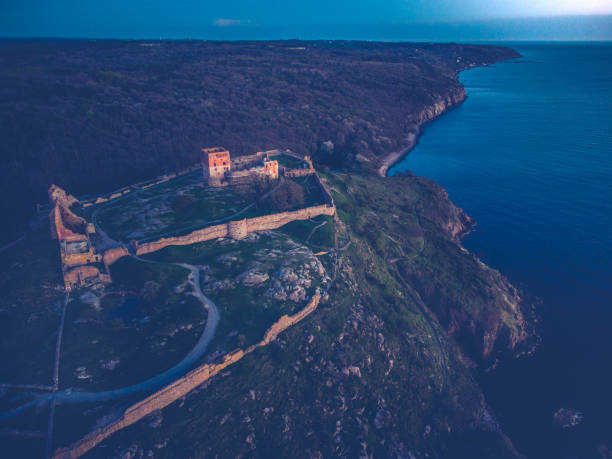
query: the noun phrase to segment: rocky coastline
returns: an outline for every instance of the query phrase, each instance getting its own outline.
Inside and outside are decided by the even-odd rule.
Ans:
[[[412,131],[406,136],[406,146],[402,149],[398,151],[390,153],[382,158],[382,163],[378,170],[378,175],[385,177],[392,166],[399,162],[416,147],[421,134],[423,125],[441,116],[464,102],[467,97],[465,91],[462,86],[462,89],[452,94],[445,99],[438,102],[424,110],[418,113],[413,122],[413,126]]]
[[[381,164],[377,171],[380,176],[385,177],[391,167],[405,158],[417,145],[424,125],[434,120],[460,105],[468,98],[464,87],[460,83],[460,88],[452,91],[449,96],[418,112],[414,118],[412,130],[406,137],[405,142],[405,146],[400,150],[389,153],[385,155],[381,158]],[[513,50],[513,54],[501,60],[516,59],[522,56]],[[478,67],[477,65],[471,65],[460,71],[463,71]],[[484,66],[491,65],[484,63],[480,66]]]
[[[508,327],[499,320],[488,320],[488,326],[483,328],[477,325],[478,321],[449,307],[443,306],[444,302],[455,300],[440,298],[439,291],[431,285],[420,292],[430,306],[440,303],[441,309],[435,311],[441,322],[446,325],[448,334],[464,344],[466,348],[471,349],[470,356],[485,365],[494,361],[498,355],[521,355],[532,352],[537,342],[534,321],[535,313],[532,305],[522,298],[522,293],[504,276],[498,271],[489,267],[473,255],[470,254],[482,269],[481,275],[487,278],[489,283],[495,286],[492,290],[499,290],[492,295],[500,297],[491,301],[495,303],[507,303],[516,315],[516,328]],[[406,148],[388,154],[381,158],[381,164],[377,171],[379,176],[386,177],[390,168],[408,155],[417,145],[423,126],[462,104],[467,98],[465,88],[461,85],[447,97],[417,113],[412,121],[413,127],[406,139]],[[438,226],[447,230],[450,236],[462,250],[468,253],[461,245],[461,241],[474,230],[477,223],[461,209],[453,205],[443,187],[434,182],[430,182],[435,190],[433,201],[452,210],[444,222],[439,221]],[[427,282],[426,276],[421,276],[409,270],[403,274],[415,285],[422,285]],[[520,57],[514,50],[514,55],[502,60]],[[477,67],[471,65],[461,71]],[[430,295],[434,290],[439,293]]]

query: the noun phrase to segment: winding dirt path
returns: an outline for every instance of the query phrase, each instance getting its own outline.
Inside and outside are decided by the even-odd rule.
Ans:
[[[68,291],[65,295],[59,329],[58,330],[58,335],[56,344],[56,348],[54,360],[53,386],[56,391],[59,386],[59,369],[60,353],[61,345],[63,334],[66,313],[67,307],[69,300],[69,294]]]
[[[164,372],[145,381],[121,388],[107,391],[96,392],[78,391],[68,389],[43,396],[12,410],[0,414],[0,420],[9,418],[39,404],[51,401],[76,403],[77,402],[86,402],[105,401],[145,391],[155,390],[171,382],[192,367],[205,352],[215,333],[220,317],[218,309],[214,303],[207,297],[203,293],[200,286],[200,267],[184,263],[171,263],[189,269],[188,281],[193,287],[192,295],[196,297],[207,311],[208,315],[205,327],[200,337],[191,351],[177,364]],[[151,263],[155,262],[134,257],[141,261]]]
[[[305,242],[308,243],[309,241],[316,231],[316,230],[325,225],[328,223],[327,220],[324,220],[324,221],[313,228],[306,239]]]

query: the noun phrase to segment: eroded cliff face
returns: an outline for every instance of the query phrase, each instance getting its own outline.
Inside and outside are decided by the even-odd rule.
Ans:
[[[454,205],[450,200],[447,191],[440,185],[432,181],[418,177],[414,177],[409,180],[419,187],[423,197],[417,202],[414,209],[418,214],[432,222],[440,229],[446,232],[451,239],[458,242],[476,227],[476,222],[460,208]]]
[[[486,265],[474,255],[466,251],[461,245],[461,240],[477,225],[466,213],[451,202],[446,191],[439,185],[426,179],[416,178],[409,179],[423,191],[423,197],[415,207],[415,211],[430,223],[429,240],[420,259],[404,264],[402,274],[417,290],[430,309],[434,312],[449,334],[462,344],[469,355],[479,360],[488,360],[497,352],[502,354],[515,351],[518,345],[526,341],[530,334],[530,326],[525,317],[528,307],[524,303],[518,290],[498,271]]]
[[[446,191],[438,184],[420,177],[366,178],[345,175],[347,184],[346,192],[357,202],[356,222],[350,228],[372,241],[372,247],[395,266],[397,275],[413,289],[414,293],[435,316],[447,333],[461,345],[463,352],[473,360],[484,363],[496,355],[515,352],[519,346],[527,341],[531,331],[530,321],[525,319],[529,309],[516,288],[498,271],[489,267],[462,247],[461,240],[474,228],[475,223],[466,213],[451,202]],[[336,199],[338,209],[342,216],[342,200]],[[346,203],[344,211],[349,210]]]
[[[422,109],[414,115],[414,120],[420,125],[426,123],[434,119],[462,103],[466,98],[465,88],[458,83],[457,84],[449,88],[448,95]]]

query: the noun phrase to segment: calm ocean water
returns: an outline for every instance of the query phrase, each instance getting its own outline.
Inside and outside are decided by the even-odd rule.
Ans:
[[[577,458],[600,457],[597,449],[605,445],[612,449],[612,224],[612,44],[511,44],[524,58],[461,73],[469,97],[462,106],[426,126],[417,148],[391,170],[390,175],[406,169],[441,183],[449,192],[451,199],[478,222],[477,231],[468,237],[464,245],[492,266],[498,268],[525,291],[542,299],[542,344],[534,356],[504,363],[496,370],[480,377],[485,393],[507,433],[521,452],[532,458]],[[584,421],[573,429],[560,429],[553,424],[552,415],[560,407],[578,409],[584,413]]]

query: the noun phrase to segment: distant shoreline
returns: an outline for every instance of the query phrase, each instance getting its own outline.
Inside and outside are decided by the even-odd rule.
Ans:
[[[418,137],[420,136],[421,130],[420,126],[418,126],[415,132],[409,134],[408,139],[407,145],[402,150],[388,154],[383,159],[383,164],[379,167],[378,172],[381,177],[386,177],[390,168],[401,161],[418,143]]]
[[[453,109],[461,105],[467,97],[464,92],[462,97],[456,102],[449,104],[445,104],[443,110],[421,123],[415,123],[415,130],[407,135],[407,145],[402,149],[398,151],[390,153],[382,158],[382,164],[378,170],[378,174],[383,177],[387,177],[389,169],[401,161],[418,145],[418,141],[422,133],[422,127],[426,124],[433,121]]]
[[[389,171],[392,167],[400,162],[418,145],[418,141],[422,133],[422,127],[427,123],[431,122],[459,106],[467,99],[467,95],[465,91],[465,87],[460,83],[463,90],[462,96],[450,103],[445,102],[443,108],[437,112],[435,109],[439,106],[434,106],[434,113],[432,117],[428,117],[423,121],[419,123],[415,123],[415,127],[414,131],[408,134],[406,146],[398,151],[387,154],[382,159],[382,164],[378,169],[378,176],[387,177]],[[483,67],[487,67],[498,62],[492,62],[483,65],[471,67],[458,72],[457,77],[461,72]],[[523,58],[517,51],[518,56],[505,59],[499,62],[506,62],[515,59]]]

